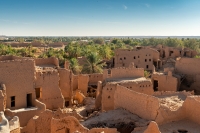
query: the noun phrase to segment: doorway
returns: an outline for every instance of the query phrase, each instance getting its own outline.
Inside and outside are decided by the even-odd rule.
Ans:
[[[158,91],[158,80],[154,80],[153,84],[154,83],[153,85],[154,89],[154,91]]]
[[[163,56],[161,57],[165,58],[165,51],[163,51]]]
[[[65,107],[68,107],[69,105],[69,101],[65,101]]]
[[[32,105],[32,94],[27,94],[27,107],[31,107]]]

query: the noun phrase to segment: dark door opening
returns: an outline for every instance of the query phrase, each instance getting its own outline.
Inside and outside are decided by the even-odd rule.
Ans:
[[[69,105],[69,101],[65,101],[65,107],[68,107]]]
[[[11,96],[11,107],[15,107],[15,96]]]
[[[158,80],[154,80],[153,84],[154,83],[153,85],[154,89],[154,91],[158,91]]]
[[[27,94],[27,107],[31,107],[32,105],[32,94]]]
[[[172,56],[173,52],[174,51],[170,51],[170,55],[168,56]]]
[[[165,51],[163,51],[163,58],[165,58]]]
[[[157,67],[157,62],[153,61],[153,64],[156,69]]]
[[[115,62],[115,58],[113,58],[112,68],[113,66],[114,68]]]

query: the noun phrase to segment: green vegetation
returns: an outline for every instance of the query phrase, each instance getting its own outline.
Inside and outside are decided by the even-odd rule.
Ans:
[[[145,78],[149,78],[151,74],[151,73],[145,70],[144,72],[144,76]]]
[[[176,38],[167,38],[163,39],[159,38],[144,38],[140,39],[132,38],[104,38],[72,37],[28,37],[24,38],[20,37],[18,38],[12,38],[4,42],[0,42],[0,55],[13,55],[25,57],[35,57],[39,58],[58,57],[60,64],[60,66],[64,66],[64,61],[68,60],[70,64],[70,68],[74,74],[83,73],[95,73],[102,72],[105,65],[105,61],[110,60],[114,55],[114,50],[120,48],[131,49],[136,46],[155,46],[161,44],[165,46],[176,47],[182,47],[182,48],[186,47],[195,50],[199,53],[200,51],[200,39],[190,38],[184,38],[180,39]],[[38,42],[44,44],[45,47],[41,48],[32,48],[31,43],[26,47],[20,47],[14,48],[9,45],[4,45],[2,44],[8,41],[13,41],[11,40],[16,40],[21,43],[26,42]],[[61,42],[64,44],[64,48],[52,48],[47,45],[55,42]],[[81,57],[86,57],[86,62],[81,67],[77,58],[83,56]],[[149,76],[148,72],[144,72],[147,78]],[[194,58],[200,58],[198,55]]]

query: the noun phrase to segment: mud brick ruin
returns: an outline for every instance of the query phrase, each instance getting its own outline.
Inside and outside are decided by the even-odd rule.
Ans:
[[[68,62],[65,63],[65,67],[61,69],[57,58],[48,58],[44,59],[15,57],[16,56],[0,56],[0,133],[83,133],[200,133],[200,59],[194,58],[197,52],[187,48],[176,48],[159,45],[155,47],[137,47],[133,50],[125,49],[119,49],[115,51],[115,55],[110,62],[110,68],[104,69],[103,73],[85,74],[74,75],[68,66]],[[151,76],[145,76],[145,71],[149,72]]]

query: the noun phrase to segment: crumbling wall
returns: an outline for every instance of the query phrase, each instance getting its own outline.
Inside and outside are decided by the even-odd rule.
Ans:
[[[74,75],[72,76],[73,80],[73,84],[72,82],[73,86],[72,84],[73,88],[73,90],[74,92],[77,88],[78,90],[78,75]]]
[[[200,119],[200,114],[199,110],[200,106],[200,96],[188,96],[183,104],[183,105],[184,110],[185,108],[186,114],[185,116],[192,121],[197,123],[200,124],[200,120],[199,117]]]
[[[37,100],[35,100],[34,105],[36,107],[25,108],[17,110],[13,110],[7,109],[5,110],[5,114],[7,117],[11,117],[18,116],[20,122],[20,126],[22,127],[26,126],[26,125],[31,118],[36,115],[37,115],[46,110],[46,106],[45,104],[40,102]]]
[[[63,96],[65,100],[70,101],[70,100],[72,96],[72,91],[73,91],[71,87],[71,81],[72,79],[70,70],[65,69],[61,68],[58,69],[60,79],[59,81],[59,85]]]
[[[157,116],[157,112],[160,106],[159,100],[156,98],[155,97],[140,93],[138,93],[134,91],[129,90],[124,87],[117,85],[117,89],[115,90],[114,99],[114,109],[122,107],[123,108],[128,110],[134,114],[135,114],[145,119],[151,120],[155,120],[156,116]]]
[[[2,110],[0,113],[0,132],[3,133],[9,133],[10,131],[9,127],[9,123]]]
[[[0,111],[4,111],[6,107],[6,103],[7,97],[6,92],[6,88],[5,84],[0,84]]]
[[[87,84],[92,85],[97,85],[98,81],[103,81],[103,74],[99,73],[95,73],[93,74],[89,74],[89,83]]]
[[[140,68],[144,68],[146,70],[153,70],[153,61],[157,61],[159,58],[159,52],[153,49],[149,48],[143,48],[139,49],[135,49],[131,50],[125,49],[119,49],[115,50],[115,67],[128,67],[131,62],[134,62],[135,66],[135,67]]]
[[[52,65],[59,66],[59,62],[57,58],[53,57],[49,57],[51,58],[35,58],[35,65],[38,66]]]
[[[139,82],[139,78],[137,82],[137,79],[136,81],[132,80],[134,81],[124,82],[117,83],[120,85],[125,87],[129,89],[137,92],[142,93],[149,95],[152,95],[154,93],[153,86],[150,80],[145,79],[144,81],[144,79],[140,79],[141,81],[140,80]]]
[[[88,131],[88,129],[82,126],[76,118],[72,116],[67,116],[69,117],[65,117],[61,119],[56,119],[52,118],[51,121],[51,133],[56,133],[71,132],[69,133],[73,132],[78,131],[82,133],[87,133]]]
[[[102,93],[103,85],[102,87],[102,82],[100,81],[98,81],[96,94],[95,107],[95,108],[99,109],[101,107]]]
[[[142,68],[128,67],[129,68],[122,67],[121,68],[105,69],[104,68],[103,75],[103,80],[108,79],[123,78],[121,79],[126,78],[133,78],[144,77],[144,69]]]
[[[78,89],[86,96],[87,96],[88,84],[89,80],[89,76],[85,74],[83,74],[85,75],[81,74],[79,75],[78,76]]]
[[[199,70],[200,66],[200,59],[196,58],[180,58],[178,59],[177,60],[175,66],[176,72],[183,74],[190,75],[195,75],[200,74],[200,68]]]
[[[114,108],[114,99],[115,101],[114,96],[117,84],[112,84],[108,83],[103,87],[102,92],[102,99],[101,97],[102,110],[108,111],[109,110],[113,110]]]
[[[156,80],[158,81],[158,91],[177,91],[178,89],[178,80],[177,78],[172,76],[173,75],[169,73],[172,73],[170,71],[168,72],[169,74],[168,75],[162,74],[152,74],[152,80],[153,84],[155,79]]]
[[[0,82],[4,84],[5,84],[6,88],[7,99],[6,103],[6,107],[12,109],[17,109],[27,107],[27,94],[32,94],[32,100],[36,99],[35,98],[35,92],[33,86],[34,86],[35,76],[35,71],[34,60],[32,59],[27,59],[29,60],[23,59],[25,60],[17,60],[1,61],[0,64]],[[15,96],[15,106],[11,107],[11,97],[14,96]]]
[[[52,109],[63,108],[64,106],[64,98],[61,92],[61,90],[59,86],[59,81],[60,79],[58,71],[54,69],[49,69],[51,70],[38,71],[36,72],[36,76],[37,80],[36,81],[35,88],[41,88],[42,92],[41,97],[37,99],[39,100],[45,104],[47,109]]]
[[[16,116],[14,116],[9,122],[10,133],[20,133],[20,127],[19,118]]]
[[[35,116],[28,121],[27,126],[22,129],[22,133],[51,133],[51,120],[52,118],[59,119],[70,116],[72,117],[72,116],[78,120],[82,119],[82,117],[75,112],[66,112],[68,111],[58,109],[57,111],[53,112],[51,110],[47,110],[39,114],[37,115],[39,116]]]

